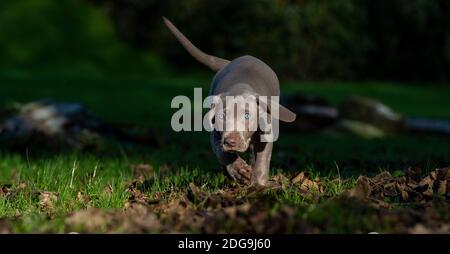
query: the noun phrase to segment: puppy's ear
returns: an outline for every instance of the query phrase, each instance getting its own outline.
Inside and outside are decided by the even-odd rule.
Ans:
[[[259,105],[275,118],[276,118],[284,122],[294,122],[296,118],[296,114],[291,111],[285,107],[281,105],[276,101],[272,99],[268,103],[266,99],[259,99],[262,97],[258,97],[258,101]],[[278,116],[274,116],[271,111],[271,110],[277,108],[278,108]]]
[[[279,119],[282,121],[290,123],[295,121],[296,117],[296,114],[291,111],[283,106],[279,104],[278,103],[279,111]]]

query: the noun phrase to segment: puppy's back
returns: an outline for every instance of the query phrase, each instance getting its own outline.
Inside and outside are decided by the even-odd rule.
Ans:
[[[279,82],[275,73],[267,64],[255,57],[246,55],[246,56],[239,57],[233,60],[229,63],[216,74],[212,82],[210,94],[214,95],[228,91],[235,85],[244,83],[249,85],[259,94],[265,96],[279,96]]]

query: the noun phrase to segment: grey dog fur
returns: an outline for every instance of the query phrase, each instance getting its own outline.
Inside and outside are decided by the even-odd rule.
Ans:
[[[164,22],[169,29],[187,51],[197,60],[217,72],[213,79],[211,84],[210,95],[218,95],[237,96],[245,94],[250,94],[258,96],[280,96],[279,81],[274,71],[266,64],[262,61],[252,56],[241,56],[231,61],[206,54],[197,48],[167,19],[163,17]],[[236,152],[223,151],[223,138],[221,133],[213,131],[211,134],[211,142],[212,148],[222,166],[224,166],[229,174],[234,178],[241,181],[248,182],[253,185],[266,185],[268,180],[271,156],[273,146],[273,142],[261,142],[258,132],[250,133],[247,132],[240,135],[251,135],[251,141],[246,148],[246,152],[250,152],[250,166],[248,166]],[[279,104],[279,120],[286,122],[292,122],[297,118],[295,114]]]

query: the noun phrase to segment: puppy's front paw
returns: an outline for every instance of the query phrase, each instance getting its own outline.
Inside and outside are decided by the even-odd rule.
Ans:
[[[233,178],[243,183],[247,184],[250,182],[252,170],[251,166],[246,163],[242,158],[239,158],[231,164],[227,166],[227,171],[230,175]]]

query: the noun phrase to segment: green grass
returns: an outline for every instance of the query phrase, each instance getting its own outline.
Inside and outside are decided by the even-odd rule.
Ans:
[[[173,133],[170,129],[170,118],[175,109],[170,109],[171,99],[177,95],[193,96],[193,87],[204,87],[206,92],[210,81],[204,76],[160,78],[68,75],[55,73],[5,72],[0,74],[0,105],[5,106],[46,98],[64,101],[81,102],[107,122],[132,123],[139,126],[153,128],[157,134],[165,138],[165,143],[159,148],[145,147],[111,146],[106,154],[89,153],[43,154],[34,150],[17,152],[3,151],[0,157],[0,186],[9,186],[17,192],[9,197],[0,197],[0,217],[10,218],[15,232],[65,232],[64,215],[85,208],[86,204],[77,200],[79,191],[92,199],[88,206],[102,208],[122,208],[130,195],[126,190],[134,178],[128,164],[145,163],[152,165],[158,177],[160,167],[169,169],[164,178],[155,177],[145,191],[148,196],[162,195],[166,198],[188,192],[190,181],[209,193],[233,184],[224,175],[213,170],[218,164],[210,149],[208,133]],[[427,135],[414,136],[408,135],[391,136],[381,139],[368,140],[347,135],[326,133],[308,134],[281,134],[273,152],[272,175],[278,172],[291,175],[304,171],[322,179],[325,189],[318,199],[308,199],[298,193],[297,189],[288,188],[280,192],[273,193],[273,209],[289,204],[297,208],[301,218],[319,224],[326,222],[329,227],[322,232],[358,232],[362,229],[388,230],[389,224],[377,226],[377,221],[361,218],[345,222],[346,213],[359,211],[344,208],[338,204],[320,204],[327,198],[337,196],[354,185],[357,175],[373,175],[383,170],[395,172],[413,165],[429,170],[450,165],[450,139]],[[281,85],[284,92],[302,91],[325,97],[333,104],[337,104],[348,96],[356,94],[370,96],[381,100],[399,112],[414,116],[450,118],[450,92],[448,87],[414,86],[385,83],[339,83],[333,84],[289,83]],[[39,204],[35,192],[45,190],[59,193],[51,220]],[[323,210],[327,205],[334,217],[330,218]],[[113,191],[110,195],[103,190],[110,185]],[[27,183],[25,188],[19,189],[20,183]]]
[[[193,182],[208,194],[234,185],[222,173],[216,172],[217,162],[210,149],[208,133],[173,133],[170,128],[171,115],[175,110],[169,108],[172,97],[179,95],[193,96],[193,87],[202,87],[206,96],[212,74],[173,74],[163,61],[150,53],[130,48],[118,38],[105,13],[81,1],[26,0],[16,1],[1,1],[0,8],[9,10],[0,16],[0,119],[4,118],[2,108],[46,98],[70,102],[80,102],[107,122],[132,124],[153,129],[157,137],[163,140],[160,148],[111,143],[100,152],[76,152],[52,154],[34,146],[22,151],[0,150],[0,188],[13,190],[9,195],[0,195],[0,233],[2,218],[6,218],[16,232],[68,232],[64,219],[69,213],[89,207],[122,210],[130,195],[126,188],[135,180],[128,164],[145,163],[154,166],[154,176],[145,186],[145,194],[153,198],[161,196],[165,201],[189,191],[189,183]],[[272,215],[282,214],[286,204],[295,208],[295,219],[318,226],[319,232],[336,233],[377,231],[391,232],[394,223],[375,217],[372,209],[334,199],[353,186],[358,175],[373,175],[383,170],[388,170],[397,174],[409,166],[419,166],[426,171],[450,165],[450,138],[429,135],[402,135],[370,140],[342,134],[322,133],[308,134],[282,133],[273,153],[271,175],[282,173],[291,176],[301,171],[308,171],[313,178],[319,177],[324,185],[324,192],[315,197],[305,197],[292,187],[270,193],[264,208]],[[350,95],[361,95],[375,98],[408,116],[450,118],[450,87],[428,84],[414,85],[383,82],[282,82],[282,90],[285,94],[300,91],[326,98],[332,105],[337,105]],[[38,190],[58,193],[58,197],[51,210],[43,209],[39,204]],[[221,232],[233,232],[233,221],[224,224]],[[92,200],[87,204],[78,200],[79,192]],[[197,210],[205,209],[203,200],[195,204]],[[104,189],[112,189],[111,194]]]
[[[128,185],[132,182],[133,177],[127,163],[122,160],[110,159],[99,159],[92,156],[81,155],[57,156],[51,159],[37,160],[29,162],[24,157],[4,155],[1,166],[3,185],[7,183],[11,184],[10,188],[17,191],[10,196],[0,198],[0,213],[2,217],[17,218],[12,220],[13,230],[18,233],[41,232],[52,232],[63,233],[68,230],[64,225],[64,216],[71,212],[86,208],[86,203],[80,202],[77,196],[79,191],[90,197],[89,207],[121,209],[129,198],[129,194],[126,190]],[[145,193],[151,197],[161,193],[167,198],[189,192],[189,183],[193,182],[206,193],[212,193],[233,183],[221,174],[198,168],[180,168],[174,170],[166,177],[161,179],[157,177],[145,189]],[[289,187],[282,191],[274,192],[269,195],[278,201],[272,204],[272,213],[276,213],[283,205],[295,205],[301,211],[307,211],[309,205],[310,211],[306,215],[316,217],[321,215],[316,213],[322,209],[312,209],[318,200],[306,198],[300,195],[297,188]],[[324,176],[324,192],[319,196],[324,197],[336,196],[354,185],[354,181],[332,181]],[[53,203],[54,207],[49,221],[49,211],[42,209],[39,205],[38,198],[34,192],[42,190],[59,193],[57,202]],[[113,187],[111,194],[106,194],[104,189],[109,186]],[[202,203],[197,203],[196,209],[206,209]],[[22,189],[18,186],[22,183],[27,183],[26,187]],[[329,229],[338,232],[341,228]],[[341,218],[335,217],[336,223]],[[158,168],[154,173],[158,175]],[[282,170],[273,173],[284,172]],[[349,232],[355,228],[349,228]],[[14,171],[15,177],[11,176]]]

